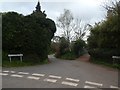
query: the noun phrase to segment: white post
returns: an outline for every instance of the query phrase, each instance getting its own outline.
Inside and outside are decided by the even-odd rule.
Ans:
[[[11,57],[9,57],[10,59],[10,63],[11,61]]]
[[[22,63],[22,56],[20,56],[20,59]]]

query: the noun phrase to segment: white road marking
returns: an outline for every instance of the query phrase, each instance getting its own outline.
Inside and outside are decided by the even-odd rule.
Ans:
[[[12,74],[14,75],[10,75],[13,77],[24,77],[22,75]]]
[[[99,83],[94,82],[86,81],[85,83],[95,85],[100,86],[104,85]]]
[[[85,85],[84,88],[96,88],[96,87]]]
[[[0,73],[0,75],[5,76],[9,75],[6,73]]]
[[[62,84],[73,86],[77,87],[76,86],[79,84],[70,82],[63,81]]]
[[[2,71],[8,73],[10,71]]]
[[[66,78],[66,80],[75,81],[75,82],[79,82],[79,80],[78,79]]]
[[[38,76],[45,76],[45,74],[42,74],[34,73],[31,75]]]
[[[30,73],[24,72],[18,72],[18,74],[28,74]]]
[[[63,78],[59,76],[49,75],[49,77],[54,78],[60,79]]]
[[[110,86],[110,88],[119,88],[116,86]]]
[[[10,73],[15,73],[15,71],[10,71]]]
[[[53,79],[44,79],[44,81],[55,83],[57,80]]]
[[[39,80],[41,78],[39,77],[29,76],[26,78],[31,79]]]

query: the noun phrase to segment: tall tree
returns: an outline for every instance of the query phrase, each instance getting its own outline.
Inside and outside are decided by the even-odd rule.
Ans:
[[[24,16],[15,12],[11,12],[5,13],[2,14],[3,18],[3,28],[2,32],[3,46],[3,51],[7,52],[8,53],[23,53],[24,55],[24,57],[31,56],[34,58],[36,57],[38,58],[33,60],[37,62],[39,61],[43,61],[47,58],[51,41],[52,37],[53,39],[54,34],[56,31],[56,27],[54,21],[48,18],[46,18],[46,16],[43,11],[42,13],[40,10],[40,5],[38,4],[36,9],[38,9],[31,14],[26,16]],[[31,57],[26,59],[28,59],[28,60],[32,59]]]
[[[120,37],[119,35],[120,31],[120,27],[119,23],[120,21],[120,17],[118,8],[120,8],[120,2],[116,2],[115,4],[113,1],[113,4],[111,6],[107,7],[107,14],[108,12],[106,20],[103,21],[99,23],[94,25],[90,30],[90,35],[88,39],[88,41],[89,51],[92,57],[99,58],[102,60],[104,60],[108,62],[112,63],[112,58],[111,58],[113,55],[118,56],[120,55]]]
[[[69,43],[70,41],[70,40],[72,29],[71,25],[73,21],[73,16],[70,10],[64,9],[63,15],[62,13],[57,19],[57,26],[62,29],[64,34],[63,34],[65,38],[66,38]]]
[[[74,35],[75,39],[75,40],[82,39],[83,39],[87,32],[89,27],[88,28],[88,24],[84,24],[81,19],[77,18],[76,19],[75,18],[72,26],[74,33],[75,37]]]
[[[36,7],[36,12],[41,12],[41,8],[39,0],[38,3]]]

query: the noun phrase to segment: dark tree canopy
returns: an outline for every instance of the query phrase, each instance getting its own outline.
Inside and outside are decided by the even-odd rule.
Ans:
[[[40,12],[41,10],[40,2],[39,1],[36,7],[36,12]]]
[[[16,12],[11,12],[3,13],[2,15],[3,23],[2,21],[3,27],[2,31],[3,35],[2,34],[3,42],[3,51],[7,52],[8,53],[22,53],[26,55],[26,56],[30,54],[34,54],[38,56],[41,61],[46,59],[48,54],[49,46],[50,48],[51,39],[53,38],[54,34],[56,31],[56,27],[54,21],[48,18],[46,18],[46,14],[45,14],[41,11],[38,12],[39,9],[40,11],[39,4],[36,8],[36,12],[35,10],[32,14],[25,16],[21,15],[23,14],[19,14]]]
[[[111,12],[112,13],[108,12],[106,20],[101,22],[97,24],[92,28],[91,28],[90,32],[91,31],[90,35],[88,39],[88,41],[89,47],[96,48],[120,48],[120,41],[119,43],[120,39],[119,35],[120,31],[120,27],[119,23],[120,19],[120,14],[119,14],[120,12],[119,7],[120,9],[120,5],[118,5],[120,2],[115,2],[117,3],[110,8],[110,10],[108,7],[108,11],[112,10],[111,11]]]
[[[113,3],[113,6],[107,6],[107,12],[108,10],[106,20],[103,21],[99,23],[95,23],[97,24],[93,26],[90,30],[90,35],[88,39],[88,45],[90,52],[90,53],[92,56],[93,57],[100,58],[98,59],[102,58],[105,58],[106,60],[108,59],[107,63],[108,62],[110,62],[111,61],[112,63],[112,56],[116,55],[114,56],[119,56],[120,54],[120,34],[119,36],[120,32],[120,23],[119,25],[120,19],[120,2],[115,2],[117,3]]]

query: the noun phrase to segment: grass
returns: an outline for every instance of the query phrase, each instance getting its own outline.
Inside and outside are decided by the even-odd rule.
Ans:
[[[113,68],[116,68],[120,70],[120,63],[112,64],[113,63],[104,62],[107,60],[104,60],[92,58],[90,61],[92,63],[93,63],[105,66]],[[61,58],[59,59],[71,60],[75,60],[76,58],[74,54],[70,52],[68,52],[66,53],[58,58]]]
[[[47,58],[46,60],[45,60],[42,62],[35,63],[33,62],[24,62],[26,61],[21,62],[20,60],[12,60],[11,62],[7,60],[4,61],[3,59],[2,66],[3,67],[18,67],[29,66],[38,65],[47,64],[48,62]]]
[[[7,57],[8,53],[4,52],[2,54],[2,67],[18,67],[29,66],[38,65],[47,64],[48,62],[48,60],[47,59],[42,61],[43,62],[40,62],[39,57],[38,57],[35,55],[31,54],[27,57],[22,59],[24,60],[21,62],[19,57],[12,57],[12,61],[10,63],[8,56]],[[39,62],[38,63],[38,61],[39,61]]]
[[[61,59],[72,60],[76,59],[75,55],[71,52],[69,52],[65,53],[65,54],[60,56]]]
[[[113,63],[104,62],[103,60],[97,59],[93,59],[92,58],[91,63],[99,64],[100,65],[107,66],[112,68],[116,68],[120,70],[120,63],[112,64]]]

